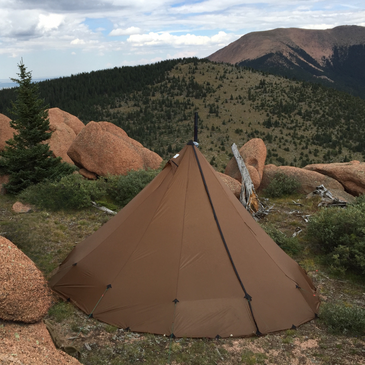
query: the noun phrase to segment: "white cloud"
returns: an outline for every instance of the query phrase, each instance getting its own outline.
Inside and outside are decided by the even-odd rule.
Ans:
[[[0,0],[0,12],[1,16],[0,29],[0,78],[7,78],[14,75],[7,66],[11,57],[19,57],[34,53],[39,68],[42,73],[45,68],[43,59],[36,57],[41,52],[52,51],[52,55],[61,55],[60,50],[69,56],[67,64],[72,74],[74,69],[94,69],[102,62],[96,63],[98,58],[103,59],[102,65],[139,64],[152,62],[163,59],[190,56],[205,57],[249,32],[267,30],[282,27],[295,27],[313,29],[325,29],[340,25],[352,24],[365,26],[365,3],[358,0],[347,0],[345,4],[340,0],[325,1],[313,0],[211,0],[196,1],[190,0],[90,0],[86,1],[64,0]],[[122,42],[115,36],[127,36],[129,40]],[[79,63],[82,55],[87,64],[77,65],[76,58]],[[92,53],[96,57],[86,57],[84,53]],[[37,67],[32,67],[36,78]],[[77,58],[72,56],[72,52],[77,54]]]
[[[230,41],[237,39],[237,35],[227,34],[221,30],[219,33],[211,37],[207,36],[198,36],[190,33],[183,35],[174,35],[167,32],[157,33],[151,32],[147,34],[136,35],[132,35],[126,40],[134,46],[138,47],[153,46],[157,46],[166,45],[174,47],[191,46],[200,46],[216,44],[226,44]]]
[[[117,36],[128,35],[139,34],[142,32],[140,28],[132,26],[133,27],[126,28],[128,29],[123,29],[119,28],[112,30],[109,35],[112,36]]]
[[[72,40],[70,43],[70,44],[75,45],[84,45],[85,43],[85,41],[81,39],[75,38],[77,39]]]
[[[42,30],[48,31],[52,29],[56,29],[63,23],[64,19],[64,15],[58,14],[47,14],[49,15],[40,14],[39,17],[38,28]]]

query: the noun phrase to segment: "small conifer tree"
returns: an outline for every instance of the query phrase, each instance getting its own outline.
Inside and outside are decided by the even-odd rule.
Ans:
[[[74,166],[62,162],[60,157],[57,158],[53,157],[48,144],[44,142],[51,138],[50,126],[48,116],[48,108],[40,98],[37,84],[32,83],[31,72],[27,71],[22,59],[19,66],[19,79],[11,79],[19,84],[17,91],[17,99],[12,105],[12,115],[16,116],[10,123],[11,127],[15,130],[14,137],[6,142],[7,146],[0,153],[0,175],[9,175],[9,182],[4,186],[9,194],[16,194],[23,190],[29,186],[45,180],[56,180],[73,172]]]

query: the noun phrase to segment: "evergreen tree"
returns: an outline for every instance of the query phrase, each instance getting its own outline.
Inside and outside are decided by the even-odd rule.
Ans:
[[[38,85],[32,83],[32,77],[21,60],[18,65],[20,72],[18,73],[19,79],[11,79],[19,84],[17,91],[17,99],[12,105],[11,113],[16,117],[10,123],[11,127],[16,131],[12,139],[8,140],[5,148],[0,154],[0,175],[10,174],[10,178],[9,183],[4,186],[9,193],[16,194],[31,185],[48,179],[53,181],[74,171],[74,167],[66,163],[61,162],[61,157],[54,158],[46,142],[51,136],[47,107],[39,96]]]

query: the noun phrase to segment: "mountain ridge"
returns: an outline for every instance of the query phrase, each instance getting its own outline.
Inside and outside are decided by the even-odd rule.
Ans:
[[[331,29],[317,30],[294,28],[279,28],[267,31],[249,33],[207,57],[210,61],[235,64],[289,77],[324,83],[328,86],[334,87],[365,99],[365,72],[363,66],[365,58],[365,27],[352,25],[350,26],[339,26]]]

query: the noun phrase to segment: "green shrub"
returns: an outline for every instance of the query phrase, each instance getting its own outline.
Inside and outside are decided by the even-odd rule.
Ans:
[[[351,306],[343,304],[322,304],[320,311],[320,318],[328,327],[330,332],[335,334],[356,335],[365,335],[365,309],[358,306]]]
[[[74,307],[71,303],[67,302],[58,302],[49,309],[48,314],[53,319],[57,322],[61,322],[65,320],[70,318],[74,313],[75,311]]]
[[[123,176],[114,176],[108,177],[108,184],[107,193],[118,203],[123,206],[127,204],[147,185],[154,179],[159,172],[159,170],[140,170],[136,171],[132,170],[127,175]]]
[[[80,174],[73,174],[62,178],[60,181],[56,182],[47,181],[31,186],[26,189],[19,195],[20,199],[39,207],[55,211],[58,210],[78,209],[91,206],[91,201],[99,199],[106,194],[104,181],[92,181],[84,179]]]
[[[307,238],[314,243],[321,252],[325,254],[326,261],[330,264],[333,269],[342,273],[349,269],[357,274],[365,274],[365,204],[359,203],[348,207],[344,209],[340,208],[328,208],[322,210],[311,218],[308,224]]]
[[[295,179],[281,172],[277,172],[272,179],[269,184],[263,192],[267,197],[276,198],[284,196],[292,195],[298,193],[300,187],[300,183]]]
[[[358,197],[356,197],[354,202],[353,205],[361,205],[365,204],[365,194],[363,194],[359,195]]]
[[[265,231],[277,244],[280,247],[287,253],[291,255],[295,255],[299,253],[300,247],[298,240],[294,237],[289,237],[271,224],[266,224],[268,225],[263,225],[262,227]]]

